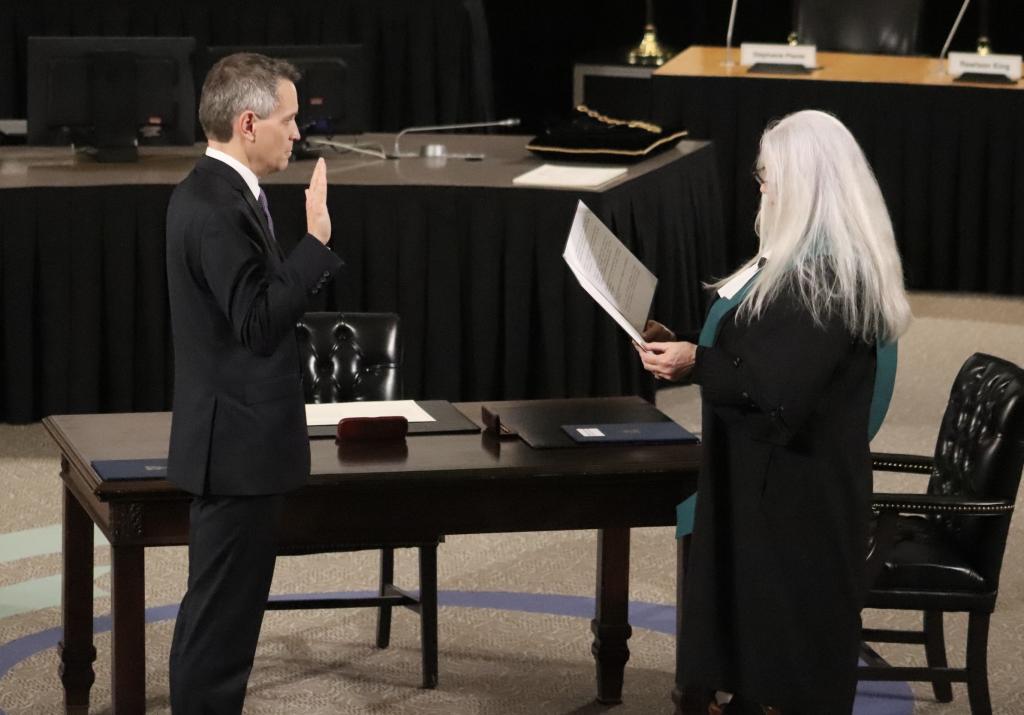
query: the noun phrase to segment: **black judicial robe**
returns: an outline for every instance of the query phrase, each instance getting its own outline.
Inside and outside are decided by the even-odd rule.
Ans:
[[[855,338],[836,316],[820,326],[789,294],[782,294],[755,321],[735,320],[735,309],[723,316],[715,346],[699,348],[691,380],[702,386],[704,460],[699,480],[691,557],[682,610],[682,683],[738,694],[795,715],[847,715],[852,711],[860,637],[864,566],[868,550],[872,474],[867,430],[877,361],[874,347]]]

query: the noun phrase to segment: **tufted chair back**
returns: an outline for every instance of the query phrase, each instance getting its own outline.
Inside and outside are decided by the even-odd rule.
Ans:
[[[401,375],[402,348],[399,336],[399,316],[387,313],[357,313],[311,312],[305,314],[296,325],[302,382],[307,403],[326,403],[352,401],[401,399],[403,391]]]
[[[1015,500],[1024,464],[1024,370],[1009,362],[992,356],[976,353],[966,361],[954,382],[937,440],[934,469],[927,492],[933,495]],[[1009,513],[1003,516],[932,515],[928,517],[941,527],[960,548],[963,555],[995,591],[997,587],[1011,517]]]
[[[797,14],[797,34],[801,43],[817,45],[817,50],[890,55],[910,55],[916,52],[918,31],[922,12],[923,0],[798,0]]]

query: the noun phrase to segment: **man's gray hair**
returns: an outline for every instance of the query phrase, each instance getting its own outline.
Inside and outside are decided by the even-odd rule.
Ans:
[[[284,60],[270,58],[257,53],[236,53],[221,59],[210,70],[203,84],[199,110],[199,119],[208,139],[228,143],[232,138],[234,120],[244,111],[252,111],[259,119],[266,119],[278,105],[278,81],[282,79],[297,83],[301,75],[294,65]]]

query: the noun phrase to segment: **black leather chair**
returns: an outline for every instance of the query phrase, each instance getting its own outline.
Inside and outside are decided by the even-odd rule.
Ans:
[[[313,312],[305,314],[296,326],[302,378],[307,403],[402,399],[401,361],[402,351],[399,332],[399,317],[394,314]],[[376,549],[381,549],[380,583],[377,597],[308,599],[274,598],[268,602],[268,609],[277,610],[365,607],[378,607],[376,646],[383,649],[389,645],[392,609],[397,606],[407,607],[420,614],[423,688],[436,688],[438,676],[436,553],[443,536],[428,542],[359,543],[350,545],[282,550],[280,555],[296,555]],[[416,547],[419,551],[420,594],[416,597],[394,585],[394,548]]]
[[[990,615],[995,607],[1004,551],[1024,461],[1024,370],[1005,360],[977,353],[966,361],[955,380],[941,425],[934,458],[897,454],[874,454],[874,470],[931,475],[926,494],[875,494],[875,544],[869,564],[877,574],[867,592],[866,607],[923,611],[923,631],[863,629],[864,641],[924,644],[928,667],[891,667],[865,644],[863,656],[869,665],[859,668],[859,679],[931,681],[937,701],[952,701],[951,682],[966,682],[972,715],[988,715],[992,712],[988,689],[987,648]],[[947,667],[942,618],[945,612],[969,612],[965,669]]]
[[[817,50],[888,55],[910,55],[916,53],[918,33],[921,22],[923,0],[794,0],[798,5],[796,11],[796,32],[800,43],[817,45]]]

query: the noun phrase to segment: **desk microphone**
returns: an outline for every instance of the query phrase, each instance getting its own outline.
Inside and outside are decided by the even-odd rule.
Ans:
[[[947,59],[945,72],[943,69],[943,60],[946,55],[952,40],[956,32],[969,4],[970,0],[965,0],[939,56],[939,74],[948,74],[948,61]]]
[[[726,66],[735,66],[731,59],[732,41],[733,33],[738,0],[733,0],[731,8],[729,24],[728,25],[726,41],[726,60],[723,64]]]
[[[448,152],[445,144],[433,143],[424,145],[418,153],[401,153],[399,147],[399,143],[402,136],[408,133],[419,132],[427,132],[502,126],[517,126],[521,123],[519,118],[510,118],[505,120],[471,123],[418,127],[405,128],[396,135],[393,154],[387,156],[388,159],[411,158],[432,158],[436,159],[455,158],[478,160],[485,158],[483,154],[453,154]]]

